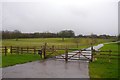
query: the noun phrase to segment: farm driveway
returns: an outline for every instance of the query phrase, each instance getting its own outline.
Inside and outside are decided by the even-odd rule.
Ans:
[[[27,63],[14,66],[3,68],[2,72],[3,74],[3,76],[1,77],[6,78],[89,78],[88,66],[88,62],[80,61],[71,61],[67,63],[65,61],[61,61],[52,59],[50,59],[43,61],[39,61],[31,62]]]

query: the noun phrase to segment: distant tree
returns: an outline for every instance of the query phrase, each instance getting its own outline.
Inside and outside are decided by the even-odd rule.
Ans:
[[[83,36],[84,35],[80,34],[76,37],[81,37],[82,39]]]
[[[62,39],[62,41],[64,41],[65,33],[65,31],[61,31],[58,33],[58,37],[59,35]]]
[[[11,33],[10,31],[6,30],[7,31],[2,31],[2,39],[11,39],[12,38]]]
[[[92,40],[91,44],[93,44],[93,45],[97,43],[97,35],[92,33],[90,37],[91,37],[91,42]]]
[[[97,38],[98,37],[97,34],[93,34],[92,32],[91,37],[93,38]]]
[[[19,37],[20,37],[21,33],[19,30],[14,30],[13,32],[14,36],[16,39],[17,42]]]
[[[38,32],[33,33],[34,37],[33,35],[34,38],[39,38],[40,36],[39,37],[40,33]]]
[[[63,42],[64,40],[64,38],[68,38],[73,37],[75,36],[74,31],[70,30],[62,30],[64,31],[60,31],[58,34],[58,37],[59,35],[62,39]]]
[[[100,38],[107,39],[111,37],[110,35],[102,34],[104,35],[99,35]]]

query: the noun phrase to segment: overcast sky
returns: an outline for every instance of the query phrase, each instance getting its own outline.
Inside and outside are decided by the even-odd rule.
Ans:
[[[72,30],[77,34],[92,34],[90,33],[99,34],[104,34],[117,35],[118,33],[118,1],[120,0],[38,0],[40,1],[35,0],[30,2],[24,0],[24,3],[23,1],[17,2],[15,0],[12,2],[6,2],[9,0],[5,0],[2,4],[2,29],[5,30],[14,30],[16,29],[21,31],[22,32],[48,32],[46,31],[53,32],[58,32],[62,30]]]

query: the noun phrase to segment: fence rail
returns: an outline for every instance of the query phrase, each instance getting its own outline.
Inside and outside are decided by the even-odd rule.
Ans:
[[[41,47],[37,48],[39,47],[23,47],[9,46],[3,46],[1,47],[2,53],[3,54],[6,56],[8,55],[6,54],[12,54],[16,53],[17,54],[22,53],[20,54],[27,53],[32,53],[36,54],[38,50],[43,49]]]

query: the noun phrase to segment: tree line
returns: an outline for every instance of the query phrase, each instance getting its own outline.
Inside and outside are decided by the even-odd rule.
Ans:
[[[22,32],[18,30],[11,31],[5,30],[7,31],[1,31],[0,33],[2,33],[2,39],[16,39],[17,40],[19,38],[62,38],[64,41],[64,38],[80,38],[78,37],[85,38],[102,38],[106,39],[110,38],[114,38],[117,36],[112,36],[104,34],[102,35],[93,34],[87,35],[82,35],[82,34],[75,36],[75,32],[72,30],[63,30],[59,32],[55,33],[48,32],[44,32],[40,33],[41,32],[29,33],[22,33]]]

